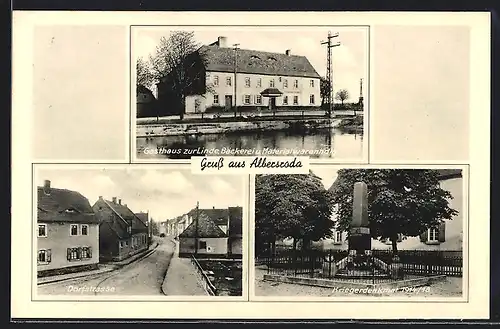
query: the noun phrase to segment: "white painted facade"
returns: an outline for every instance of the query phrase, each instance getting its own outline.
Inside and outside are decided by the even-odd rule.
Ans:
[[[269,107],[269,98],[260,96],[260,93],[267,88],[276,88],[284,94],[276,99],[276,106],[281,107],[317,107],[321,105],[320,90],[320,78],[265,75],[245,73],[236,73],[236,98],[235,95],[235,74],[224,72],[206,72],[206,82],[210,91],[203,95],[188,96],[186,99],[186,113],[200,113],[213,106],[218,106],[230,109],[235,106],[257,106],[265,109]],[[231,97],[229,102],[227,96]]]

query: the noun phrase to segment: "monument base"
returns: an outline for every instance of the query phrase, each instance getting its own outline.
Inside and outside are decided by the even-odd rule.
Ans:
[[[371,250],[371,237],[369,228],[361,227],[359,228],[354,228],[350,230],[348,241],[348,246],[349,250],[355,250],[357,254],[364,254],[366,250]]]

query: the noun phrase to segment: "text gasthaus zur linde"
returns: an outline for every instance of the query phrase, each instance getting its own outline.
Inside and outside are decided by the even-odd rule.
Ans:
[[[143,150],[144,154],[155,155],[180,155],[203,156],[250,156],[312,156],[329,155],[333,154],[333,150],[330,148],[310,149],[288,148],[281,149],[275,148],[264,148],[260,149],[254,148],[230,148],[226,147],[218,148],[210,148],[200,147],[191,149],[185,148],[176,148],[159,147],[155,148],[146,148]]]

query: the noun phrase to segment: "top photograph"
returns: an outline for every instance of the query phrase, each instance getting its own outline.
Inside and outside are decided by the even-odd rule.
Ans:
[[[193,156],[307,156],[317,160],[334,160],[346,162],[366,162],[368,151],[367,131],[369,103],[369,26],[278,27],[184,26],[131,26],[131,89],[132,93],[131,116],[132,143],[136,160],[158,161],[172,159],[189,159]]]

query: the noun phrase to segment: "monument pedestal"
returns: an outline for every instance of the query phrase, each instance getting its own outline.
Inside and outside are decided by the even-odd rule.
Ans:
[[[352,227],[349,233],[348,244],[348,249],[356,251],[356,254],[364,254],[366,250],[371,250],[371,239],[370,232],[369,228],[365,227]]]

